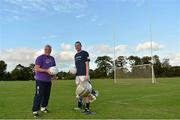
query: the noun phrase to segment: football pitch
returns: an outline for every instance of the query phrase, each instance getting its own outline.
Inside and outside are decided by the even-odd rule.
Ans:
[[[157,84],[153,85],[150,80],[141,79],[137,80],[133,79],[119,81],[114,85],[113,80],[107,79],[98,79],[92,81],[94,87],[98,90],[100,94],[96,101],[91,104],[91,110],[97,113],[94,115],[86,115],[78,111],[74,111],[73,109],[75,106],[75,84],[73,80],[68,80],[58,81],[58,83],[52,86],[51,95],[48,108],[51,113],[45,114],[40,114],[42,119],[70,119],[74,118],[79,119],[114,119],[118,118],[125,119],[129,119],[133,118],[138,119],[144,119],[148,118],[152,119],[156,119],[160,118],[165,119],[180,119],[180,78],[157,78]],[[2,119],[6,118],[11,119],[11,118],[24,119],[29,119],[33,118],[31,111],[32,103],[34,93],[35,81],[0,81],[0,118]]]

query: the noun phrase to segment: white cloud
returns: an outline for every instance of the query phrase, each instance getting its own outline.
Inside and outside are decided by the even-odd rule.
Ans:
[[[51,2],[49,3],[52,3],[51,6],[54,11],[59,12],[67,12],[68,13],[73,12],[77,10],[82,9],[86,7],[86,1],[84,0],[79,1],[75,0],[60,0],[62,1],[58,0],[57,1]]]
[[[36,51],[38,51],[34,49],[24,48],[11,49],[13,48],[9,49],[3,50],[2,49],[0,58],[6,60],[13,62],[20,62],[18,61],[23,62],[25,62],[31,60],[29,61],[33,60],[33,57],[31,56],[34,56]]]
[[[37,56],[38,56],[44,53],[44,50],[42,49],[24,48],[13,48],[9,49],[1,50],[0,53],[1,54],[0,59],[5,61],[8,65],[8,71],[11,71],[17,64],[21,64],[25,66],[27,66],[31,63],[34,63]],[[52,56],[54,56],[56,60],[57,65],[60,70],[68,71],[73,65],[74,67],[74,56],[76,52],[72,49],[71,44],[63,43],[61,44],[60,45],[61,49],[52,51]],[[112,57],[113,57],[113,53],[114,49],[113,46],[112,46],[105,44],[97,44],[99,45],[95,45],[87,46],[85,50],[87,50],[89,53],[91,61],[90,66],[92,69],[96,68],[96,64],[94,62],[98,56],[108,55]],[[128,51],[130,48],[129,49],[127,45],[118,45],[115,47],[117,55],[129,55]],[[173,65],[180,65],[180,53],[174,53],[176,54],[171,53],[173,54],[169,54],[168,58],[170,58],[170,63]]]
[[[144,50],[142,51],[146,50],[150,50],[151,48],[151,43],[149,40],[148,42],[140,43],[137,45],[136,49],[137,51],[141,51]],[[152,42],[152,49],[156,51],[161,49],[165,47],[164,45],[154,42]]]
[[[11,48],[9,49],[1,50],[0,53],[1,54],[0,59],[5,61],[8,65],[8,71],[10,71],[15,68],[15,67],[17,64],[21,64],[25,66],[28,66],[30,63],[34,63],[37,56],[38,56],[44,53],[43,47],[42,49],[24,48]],[[72,49],[72,45],[71,44],[63,43],[61,44],[60,45],[61,50],[53,50],[52,52],[52,56],[54,56],[56,60],[57,66],[62,70],[66,70],[66,71],[72,66],[74,66],[74,56],[76,52]],[[93,68],[94,69],[96,65],[94,63],[95,59],[99,56],[103,55],[109,55],[111,56],[113,52],[113,47],[106,45],[102,44],[104,45],[98,44],[100,45],[94,45],[90,46],[87,50],[89,52],[91,60],[91,68]],[[118,50],[122,51],[126,49],[127,49],[126,45],[119,45],[115,48]],[[94,52],[95,51],[97,52]]]
[[[68,62],[75,60],[74,59],[75,52],[73,51],[64,51],[60,52],[58,56],[60,60],[61,63],[62,61],[65,62],[65,61]]]
[[[171,55],[170,53],[168,57],[170,60],[170,64],[176,66],[176,65],[180,66],[180,53],[171,53]]]
[[[117,45],[115,48],[116,51],[123,51],[128,49],[128,46],[126,45]]]
[[[108,53],[112,53],[114,51],[114,47],[112,46],[111,46],[104,44],[101,44],[93,46],[93,49],[98,52],[102,53],[106,53],[104,54]],[[128,49],[128,46],[126,45],[117,45],[115,48],[116,52],[120,52],[121,50],[121,52]]]
[[[8,70],[10,70],[14,69],[14,68],[17,64],[21,64],[25,66],[27,66],[31,63],[34,63],[34,60],[36,53],[38,50],[29,48],[18,48],[14,49],[10,48],[12,49],[8,49],[0,51],[1,57],[0,55],[0,59],[5,61],[8,65]]]
[[[35,52],[33,58],[34,56],[34,59],[40,55],[41,55],[45,52],[43,51],[45,50],[41,49],[39,50],[38,50]]]
[[[82,9],[86,7],[87,5],[87,0],[5,0],[3,1],[10,5],[14,5],[15,6],[17,10],[21,10],[38,11],[47,11],[51,10],[57,12],[74,12],[76,10]]]
[[[72,45],[70,44],[61,43],[60,48],[64,50],[70,50],[72,47]]]
[[[1,0],[6,3],[6,7],[2,7],[1,10],[6,16],[3,18],[6,19],[13,17],[11,16],[16,16],[15,19],[18,17],[18,19],[21,18],[25,18],[23,17],[28,16],[32,14],[32,12],[41,12],[58,13],[74,13],[83,9],[87,7],[87,5],[88,1],[86,0]]]
[[[102,45],[97,45],[93,46],[94,51],[102,53],[107,53],[112,52],[113,48],[112,49],[109,45],[101,44]]]
[[[2,50],[0,52],[0,60],[4,60],[8,65],[8,71],[12,71],[10,70],[14,69],[17,64],[21,64],[25,66],[28,66],[29,64],[34,63],[36,58],[40,55],[44,53],[44,50],[42,49],[25,48],[24,48],[12,48],[8,49]],[[58,51],[52,50],[52,54],[50,55],[54,56],[57,63],[57,66],[62,69],[68,69],[68,66],[74,64],[74,59],[75,51],[66,50]],[[62,68],[62,66],[66,66],[66,68]]]

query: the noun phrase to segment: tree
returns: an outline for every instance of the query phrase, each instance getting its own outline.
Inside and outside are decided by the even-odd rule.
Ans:
[[[101,56],[99,57],[95,60],[95,64],[96,62],[98,69],[97,67],[97,71],[101,71],[102,72],[104,77],[108,77],[107,76],[110,72],[113,66],[113,63],[112,58],[111,58],[108,56]]]
[[[115,61],[116,68],[117,67],[122,67],[126,65],[127,63],[126,57],[124,56],[119,56]]]
[[[20,64],[19,64],[14,68],[16,69],[12,70],[11,74],[12,80],[24,80],[22,79],[27,80],[25,79],[24,78],[24,73],[23,72],[24,66],[23,66]]]
[[[27,67],[23,66],[20,64],[19,63],[11,73],[11,76],[12,80],[33,80],[34,78],[34,73],[35,75],[34,70],[34,66],[36,65],[32,64],[31,64]]]
[[[102,68],[96,68],[94,71],[94,78],[104,78],[108,75],[103,71],[100,69]]]
[[[131,65],[131,66],[136,65],[141,65],[142,63],[141,58],[137,56],[129,56],[128,59]]]
[[[60,72],[57,74],[58,78],[62,80],[66,80],[75,79],[75,75],[71,74],[68,72],[60,71],[62,72]]]
[[[95,73],[95,71],[91,69],[89,69],[89,74],[91,78],[96,78]]]
[[[156,77],[160,77],[161,76],[163,71],[162,70],[162,69],[161,65],[162,67],[161,62],[158,55],[154,55],[153,57],[154,65],[154,69],[155,75]]]
[[[171,61],[167,58],[164,58],[162,62],[162,66],[161,64],[162,68],[170,68],[171,66],[169,62]]]
[[[35,72],[34,70],[35,64],[32,64],[32,63],[25,69],[27,69],[27,73],[29,77],[29,80],[34,80]]]
[[[10,72],[6,72],[5,76],[3,80],[8,81],[12,80],[11,79],[11,73]]]
[[[7,65],[3,60],[0,60],[0,80],[6,79],[5,78],[6,73]]]
[[[145,56],[141,59],[143,65],[144,64],[151,64],[151,60],[152,58],[148,56]]]
[[[180,77],[180,66],[174,66],[170,68],[170,73],[169,77]]]

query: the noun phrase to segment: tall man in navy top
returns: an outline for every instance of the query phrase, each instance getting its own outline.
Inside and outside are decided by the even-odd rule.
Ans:
[[[85,51],[81,49],[82,47],[81,42],[77,41],[75,44],[75,48],[77,51],[77,52],[74,57],[75,61],[75,65],[77,70],[76,76],[76,80],[75,81],[77,86],[82,82],[85,80],[89,80],[88,81],[90,80],[89,75],[89,64],[90,60],[88,52]],[[85,110],[83,112],[87,114],[91,114],[89,107],[90,109],[90,98],[88,97],[86,98],[85,99]],[[77,110],[78,109],[82,109],[83,106],[82,99],[81,97],[78,101],[78,108],[74,108]]]
[[[49,70],[50,67],[56,66],[55,59],[50,55],[52,50],[52,47],[50,45],[46,45],[44,48],[44,54],[38,56],[35,62],[35,71],[36,89],[33,104],[32,110],[34,117],[38,117],[39,116],[38,112],[41,106],[41,110],[43,113],[47,113],[48,112],[47,108],[50,95],[51,87],[51,80],[53,76]]]

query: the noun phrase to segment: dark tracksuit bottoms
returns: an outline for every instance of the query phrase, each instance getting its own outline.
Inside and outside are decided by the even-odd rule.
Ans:
[[[51,86],[51,82],[46,82],[38,80],[36,80],[36,89],[34,99],[32,110],[34,112],[38,111],[40,108],[41,107],[46,107],[48,106],[49,96],[50,98]]]

